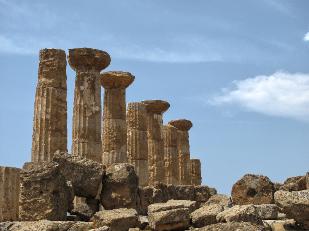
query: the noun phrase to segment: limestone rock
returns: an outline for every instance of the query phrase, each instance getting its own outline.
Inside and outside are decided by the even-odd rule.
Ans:
[[[220,223],[207,226],[198,229],[194,229],[194,231],[267,231],[268,229],[262,225],[260,225],[248,222],[231,222],[229,223]]]
[[[90,231],[110,231],[110,228],[107,226],[103,226],[98,228],[92,229],[88,230]]]
[[[163,211],[174,209],[182,208],[186,208],[190,211],[188,212],[193,212],[196,208],[196,203],[195,201],[183,200],[170,200],[165,203],[156,203],[148,206],[148,213],[151,213]]]
[[[268,177],[260,175],[247,174],[244,176],[233,185],[231,196],[232,196],[233,203],[237,205],[254,204],[269,204],[273,203],[274,186],[273,184]]]
[[[255,205],[257,213],[260,218],[264,220],[273,220],[278,218],[278,214],[279,210],[278,206],[274,204],[263,204],[261,205]]]
[[[198,209],[191,213],[191,217],[192,221],[194,227],[202,227],[208,225],[217,223],[216,218],[217,215],[224,210],[224,207],[218,204],[213,204],[211,205],[206,205]]]
[[[281,186],[279,190],[293,191],[297,191],[306,190],[306,176],[298,176],[294,177],[291,177],[286,179],[282,186]]]
[[[280,190],[275,193],[275,200],[276,204],[280,207],[287,216],[288,218],[292,218],[297,222],[303,226],[305,228],[309,229],[309,190],[297,191],[289,192]]]
[[[266,226],[270,227],[272,231],[295,231],[300,230],[299,227],[296,226],[295,221],[294,219],[285,219],[283,220],[267,220],[263,221],[265,226]]]
[[[223,206],[224,208],[228,208],[232,207],[231,198],[225,195],[221,194],[218,194],[211,196],[209,199],[204,205],[208,205],[217,204]]]
[[[171,199],[184,200],[190,200],[194,201],[196,196],[195,193],[195,189],[193,185],[176,185],[175,188],[175,198],[171,198]],[[206,194],[205,191],[204,190],[205,188],[200,188],[199,194],[197,195],[197,199],[202,199],[203,195],[204,196],[209,193],[208,192],[206,188]]]
[[[208,187],[209,186],[195,186],[194,189],[194,200],[198,202],[200,204],[202,204],[208,201],[213,195],[217,194],[217,193],[216,189]]]
[[[61,175],[59,166],[56,163],[50,162],[41,167],[35,168],[29,171],[25,170],[22,170],[20,176],[21,176],[20,180],[21,184],[20,193],[20,219],[25,221],[46,219],[51,220],[66,220],[66,214],[72,201],[71,195],[68,188],[65,178]]]
[[[120,208],[122,209],[106,210],[98,212],[93,216],[93,221],[95,229],[96,228],[98,228],[102,226],[106,226],[110,227],[110,231],[126,231],[130,228],[138,227],[138,219],[136,210],[132,209]]]
[[[309,189],[309,172],[307,172],[306,177],[306,189]]]
[[[71,214],[78,216],[79,219],[83,221],[89,221],[92,216],[97,212],[99,211],[99,204],[98,200],[94,199],[87,199],[84,201],[79,201],[79,202],[75,204],[74,208],[71,212]]]
[[[103,173],[103,166],[95,161],[78,156],[74,155],[69,155],[65,153],[58,153],[54,155],[53,161],[59,164],[60,173],[64,176],[66,180],[71,182],[75,195],[81,197],[90,197],[94,198],[96,197],[101,186]]]
[[[106,173],[103,178],[103,187],[101,192],[100,199],[101,203],[105,209],[126,208],[137,208],[138,202],[138,178],[136,174],[132,165],[125,163],[120,163],[118,164],[113,164],[107,168]]]
[[[219,213],[216,218],[218,222],[244,222],[261,223],[261,219],[259,218],[258,214],[254,205],[236,205],[231,208],[225,210]]]

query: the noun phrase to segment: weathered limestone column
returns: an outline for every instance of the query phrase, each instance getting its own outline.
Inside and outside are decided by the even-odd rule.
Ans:
[[[101,84],[104,88],[104,103],[103,120],[102,143],[103,148],[102,157],[102,163],[108,166],[114,163],[123,163],[128,162],[127,153],[127,139],[126,116],[126,88],[133,82],[135,77],[129,72],[113,71],[101,74]]]
[[[177,128],[174,127],[170,125],[165,125],[162,127],[163,131],[164,155],[164,159],[165,179],[165,183],[168,184],[178,185],[179,183],[178,153],[177,142]]]
[[[128,104],[127,115],[127,154],[129,162],[134,165],[136,173],[139,177],[139,186],[148,186],[148,154],[147,131],[147,113],[146,108],[144,104],[140,102],[133,102]]]
[[[148,100],[141,102],[145,104],[147,112],[147,126],[148,148],[148,155],[149,177],[149,185],[153,185],[159,182],[165,183],[164,164],[164,146],[162,132],[162,114],[171,106],[168,102],[160,100]]]
[[[38,81],[36,91],[34,109],[33,131],[32,140],[32,162],[50,161],[57,150],[63,151],[67,151],[67,97],[66,56],[64,50],[54,49],[42,49],[40,52],[40,58],[38,74]]]
[[[4,167],[0,166],[0,222],[7,221],[14,221],[18,220],[19,214],[19,202],[20,180],[20,169],[11,167]]]
[[[178,130],[178,146],[177,144],[178,150],[179,172],[179,184],[184,185],[189,185],[191,184],[190,175],[190,152],[189,135],[189,131],[193,125],[191,121],[190,120],[182,119],[177,119],[179,120],[174,120],[169,122],[168,124],[177,128]]]
[[[190,162],[191,182],[192,185],[201,185],[202,178],[201,175],[201,163],[199,159],[191,159]]]
[[[94,161],[101,162],[101,154],[102,150],[101,145],[101,96],[100,75],[100,71],[104,69],[109,65],[111,60],[109,54],[100,50],[89,48],[77,48],[69,50],[68,60],[70,65],[76,72],[74,96],[73,121],[72,148],[72,154],[83,156]]]

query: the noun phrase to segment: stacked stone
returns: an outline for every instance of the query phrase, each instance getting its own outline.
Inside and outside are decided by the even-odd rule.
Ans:
[[[101,96],[100,75],[100,71],[106,68],[110,63],[110,57],[108,53],[100,50],[88,48],[78,48],[74,49],[70,49],[69,52],[68,58],[70,66],[76,71],[76,75],[74,97],[73,120],[72,149],[72,154],[83,156],[94,161],[101,162],[101,155],[102,151],[101,144]]]
[[[144,104],[140,102],[133,102],[128,104],[127,115],[127,154],[129,163],[133,165],[136,173],[139,177],[139,186],[148,186],[148,154],[147,131],[147,123],[146,119],[147,117],[147,113],[146,108]]]
[[[179,184],[184,185],[189,185],[191,184],[190,171],[190,153],[189,136],[189,132],[188,132],[191,128],[193,123],[189,120],[184,119],[180,119],[178,120],[174,120],[169,122],[168,124],[177,128],[178,130],[178,140],[177,144],[178,150],[179,175]]]
[[[19,214],[19,202],[20,182],[19,178],[20,170],[21,169],[9,167],[4,167],[0,166],[0,222],[5,221],[12,221],[18,220]]]
[[[164,151],[164,155],[165,183],[168,184],[178,185],[179,183],[178,152],[177,142],[178,132],[177,128],[174,127],[170,125],[164,125],[163,128],[163,135]]]
[[[62,151],[67,151],[67,97],[66,56],[64,50],[54,49],[44,49],[40,51],[40,58],[38,74],[38,81],[36,91],[34,109],[33,131],[32,140],[32,162],[50,161],[57,150]]]
[[[168,102],[160,100],[147,100],[141,102],[145,104],[147,112],[147,128],[148,150],[148,158],[149,180],[149,185],[153,185],[160,182],[165,183],[164,164],[164,146],[162,134],[162,129],[163,123],[162,118],[163,114],[170,106]]]
[[[201,163],[199,159],[191,159],[190,162],[190,171],[191,181],[191,185],[201,185],[202,178],[201,175]]]
[[[101,74],[101,84],[104,88],[104,104],[103,119],[102,142],[103,149],[102,156],[102,163],[108,166],[114,163],[124,163],[128,162],[127,153],[127,138],[126,115],[126,88],[133,82],[135,77],[129,72],[113,71]]]

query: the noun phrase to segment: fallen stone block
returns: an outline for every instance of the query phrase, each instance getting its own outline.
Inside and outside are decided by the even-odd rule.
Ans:
[[[298,176],[294,177],[291,177],[286,179],[283,184],[279,189],[279,190],[292,191],[297,191],[306,190],[306,176]]]
[[[248,222],[232,222],[228,223],[220,223],[206,226],[202,228],[194,229],[194,231],[268,231],[270,230],[262,225],[261,225]]]
[[[225,209],[224,208],[222,205],[217,204],[214,204],[210,205],[206,205],[196,210],[190,214],[191,219],[194,227],[204,227],[204,226],[213,224],[217,223],[216,216],[221,212]]]
[[[278,219],[278,217],[279,209],[277,205],[273,204],[264,204],[260,205],[255,205],[258,216],[263,220],[273,220]]]

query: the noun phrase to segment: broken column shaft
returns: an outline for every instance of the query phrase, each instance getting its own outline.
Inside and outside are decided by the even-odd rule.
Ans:
[[[165,183],[164,164],[164,146],[162,134],[162,115],[170,106],[168,102],[160,100],[149,100],[141,102],[145,104],[147,112],[147,127],[148,149],[148,157],[149,179],[149,185],[153,185],[160,182]]]
[[[127,154],[129,163],[133,165],[137,174],[139,178],[139,186],[148,186],[148,154],[147,131],[147,113],[146,108],[144,104],[140,102],[133,102],[128,104],[127,115]]]
[[[20,181],[19,177],[20,171],[20,169],[16,168],[8,167],[4,167],[0,166],[0,222],[7,221],[17,221],[19,216],[19,201]]]
[[[114,163],[123,163],[128,162],[127,153],[127,139],[126,116],[126,88],[133,82],[135,77],[131,74],[127,72],[116,71],[112,71],[101,74],[101,84],[104,88],[104,105],[103,118],[102,141],[102,163],[108,166]]]
[[[103,51],[89,48],[77,48],[69,50],[68,60],[70,65],[76,72],[74,96],[73,121],[72,148],[72,154],[83,156],[94,161],[101,162],[101,155],[102,151],[101,144],[101,94],[100,75],[100,71],[106,68],[110,63],[110,58],[109,54]]]
[[[66,56],[64,50],[54,49],[42,49],[40,52],[40,57],[38,75],[38,81],[36,91],[34,109],[33,131],[32,140],[32,156],[31,158],[32,162],[50,161],[57,150],[63,151],[67,151],[67,97]]]
[[[190,175],[190,153],[189,136],[189,132],[188,132],[192,126],[192,122],[188,120],[184,119],[177,119],[179,120],[174,120],[169,122],[168,124],[178,129],[178,146],[177,144],[178,150],[179,174],[179,184],[184,185],[189,185],[191,184]]]
[[[191,184],[194,185],[201,185],[202,178],[201,175],[201,163],[199,159],[191,159],[190,162],[190,168]]]

